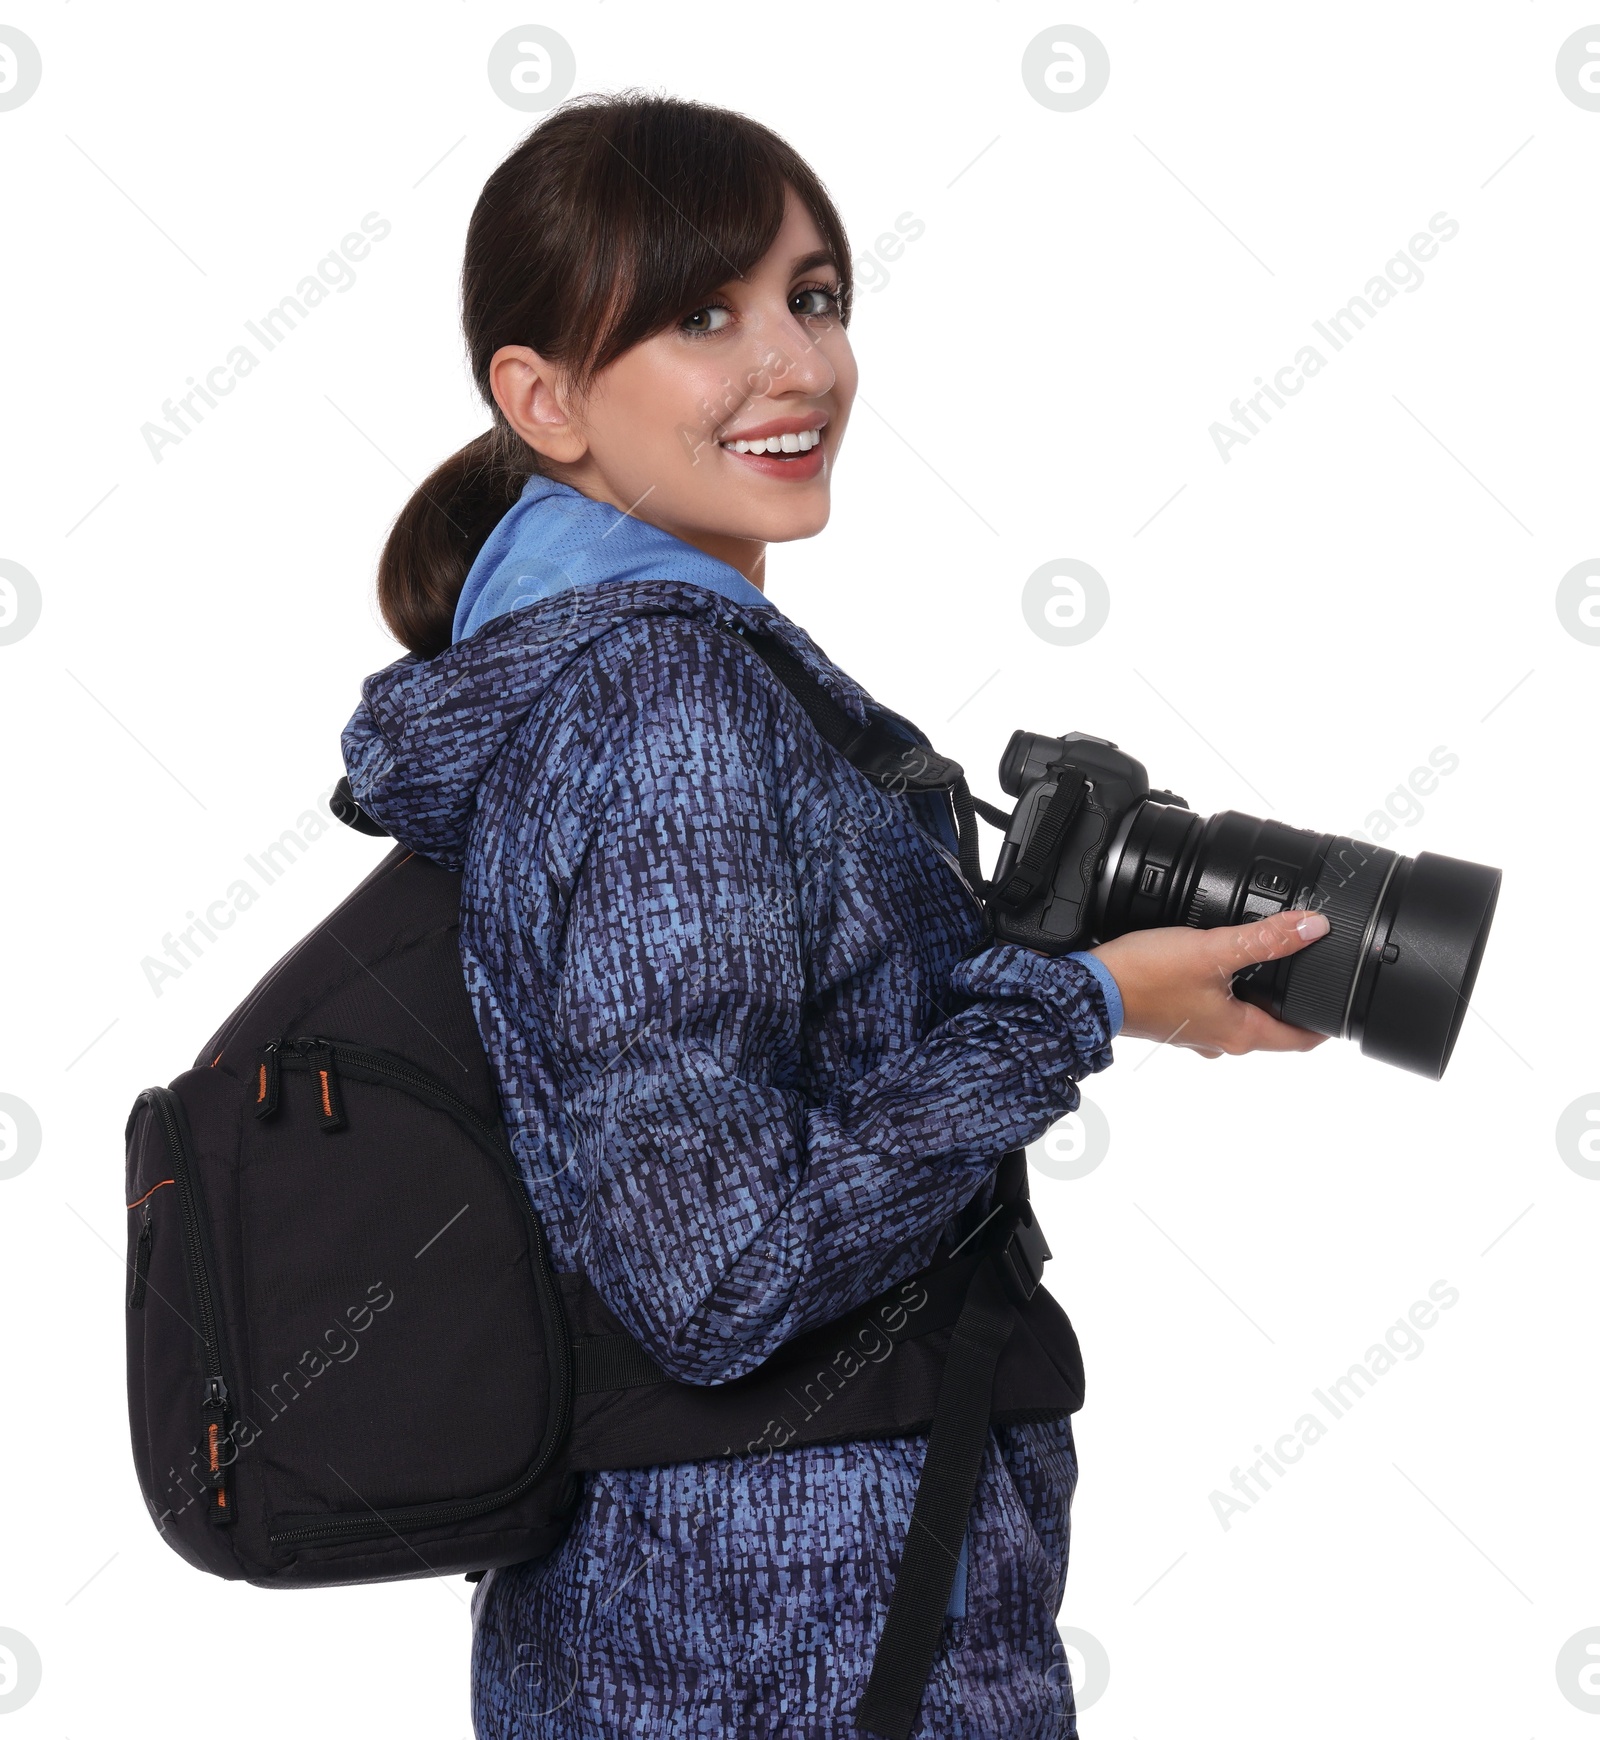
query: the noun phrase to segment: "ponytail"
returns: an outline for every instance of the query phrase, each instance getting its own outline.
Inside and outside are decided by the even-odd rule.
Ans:
[[[498,421],[438,466],[424,481],[398,515],[384,545],[378,568],[378,595],[384,623],[399,642],[421,658],[431,658],[452,644],[454,614],[467,575],[477,554],[537,468],[535,455],[506,423]]]

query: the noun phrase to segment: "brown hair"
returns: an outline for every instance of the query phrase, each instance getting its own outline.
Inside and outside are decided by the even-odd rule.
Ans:
[[[494,418],[492,426],[435,469],[400,511],[378,563],[378,601],[386,626],[409,651],[428,659],[451,644],[454,610],[474,557],[538,466],[538,456],[506,421],[489,388],[489,363],[500,346],[522,343],[564,367],[580,397],[604,368],[634,345],[680,318],[721,285],[743,275],[765,255],[783,222],[786,183],[808,210],[841,273],[841,319],[850,319],[852,276],[845,228],[822,182],[793,149],[769,129],[737,112],[688,100],[629,91],[573,98],[553,110],[499,165],[487,180],[469,221],[461,277],[462,324],[473,377]]]

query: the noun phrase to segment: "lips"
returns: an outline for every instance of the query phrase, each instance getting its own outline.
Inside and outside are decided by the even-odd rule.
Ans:
[[[758,442],[741,440],[734,444],[720,443],[720,448],[735,465],[772,477],[798,482],[808,480],[821,474],[824,468],[824,448],[818,430],[779,436],[770,436]],[[784,451],[783,444],[786,440],[793,445],[793,451]],[[801,440],[809,441],[809,445],[801,449]]]

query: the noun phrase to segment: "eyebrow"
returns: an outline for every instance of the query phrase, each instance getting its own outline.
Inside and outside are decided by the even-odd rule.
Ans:
[[[792,262],[791,275],[797,275],[823,265],[830,265],[842,276],[842,272],[830,249],[822,248],[798,257]]]

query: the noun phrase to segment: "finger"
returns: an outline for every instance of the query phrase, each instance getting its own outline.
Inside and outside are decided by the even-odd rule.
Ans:
[[[1327,917],[1320,912],[1298,909],[1275,914],[1248,924],[1224,928],[1210,933],[1217,939],[1219,951],[1234,971],[1245,965],[1273,960],[1295,953],[1326,933],[1329,927]]]
[[[1307,1051],[1319,1045],[1329,1036],[1273,1018],[1257,1006],[1241,1004],[1240,1008],[1250,1012],[1240,1020],[1238,1038],[1242,1045],[1249,1050],[1287,1051]]]

